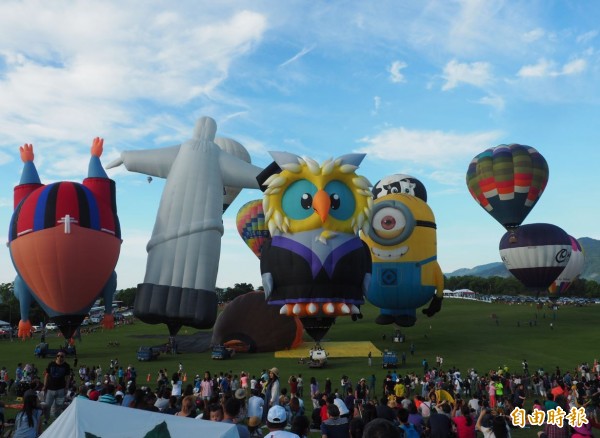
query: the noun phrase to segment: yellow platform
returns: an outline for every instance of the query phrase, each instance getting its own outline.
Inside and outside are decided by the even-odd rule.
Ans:
[[[344,357],[367,357],[370,351],[373,357],[380,357],[382,353],[373,343],[366,341],[361,342],[325,342],[321,343],[321,347],[326,350],[329,358]],[[307,358],[309,354],[309,350],[315,345],[308,343],[304,343],[297,348],[290,350],[283,350],[275,352],[275,358]]]

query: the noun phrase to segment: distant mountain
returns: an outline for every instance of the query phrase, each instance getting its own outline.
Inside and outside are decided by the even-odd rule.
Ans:
[[[588,237],[577,238],[583,248],[585,256],[585,261],[583,273],[580,277],[585,279],[600,282],[600,240],[593,239]],[[477,266],[473,268],[462,268],[450,273],[443,274],[448,277],[465,276],[473,276],[486,278],[494,276],[505,277],[510,277],[511,275],[502,262],[496,262]]]

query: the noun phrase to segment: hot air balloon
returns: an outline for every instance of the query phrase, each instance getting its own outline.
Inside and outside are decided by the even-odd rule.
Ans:
[[[416,321],[416,309],[431,301],[430,307],[422,312],[431,317],[440,310],[443,296],[444,283],[442,271],[437,261],[436,224],[432,210],[423,200],[410,194],[394,192],[378,198],[374,202],[369,230],[361,236],[370,248],[373,262],[373,273],[366,297],[371,303],[380,308],[380,314],[376,320],[377,324],[395,324],[405,327],[413,326]]]
[[[33,150],[31,144],[21,147],[21,156],[25,164],[21,181],[14,191],[15,207],[9,230],[9,247],[12,260],[18,274],[15,283],[15,294],[20,301],[21,319],[19,326],[19,336],[25,337],[30,334],[31,324],[28,319],[30,300],[35,298],[53,322],[57,324],[66,339],[70,338],[81,323],[96,299],[100,296],[104,298],[107,310],[106,325],[112,326],[112,299],[116,286],[116,275],[113,271],[119,256],[121,241],[120,227],[116,211],[115,183],[107,177],[101,166],[99,158],[102,152],[103,140],[96,138],[93,144],[88,176],[81,184],[73,182],[59,182],[44,186],[40,182],[33,161]]]
[[[260,259],[262,248],[266,241],[270,240],[270,234],[265,219],[263,208],[263,201],[260,199],[248,202],[241,207],[237,214],[236,219],[237,230],[244,241],[257,257]]]
[[[246,352],[267,352],[294,348],[302,343],[303,328],[298,318],[290,318],[280,314],[276,307],[268,305],[264,298],[263,292],[256,291],[246,293],[237,297],[225,306],[224,310],[220,313],[213,329],[212,344],[222,344],[237,351]]]
[[[509,271],[526,287],[544,290],[548,288],[557,278],[568,264],[572,250],[572,245],[569,235],[563,230],[555,225],[543,223],[522,225],[515,230],[505,233],[501,239],[499,247],[502,260]]]
[[[271,165],[258,178],[266,186],[263,203],[267,223],[272,239],[263,246],[261,258],[261,273],[266,297],[268,302],[279,307],[282,314],[300,318],[307,333],[318,343],[327,332],[337,316],[350,315],[356,318],[360,315],[359,306],[364,303],[363,295],[370,281],[371,269],[371,259],[368,247],[358,236],[359,230],[368,226],[372,201],[369,180],[355,173],[365,154],[351,154],[327,160],[320,164],[312,159],[285,152],[271,152],[279,171]]]
[[[398,194],[402,193],[414,196],[426,202],[427,202],[427,192],[423,183],[419,180],[411,176],[403,174],[393,174],[383,178],[374,185],[372,191],[374,200],[392,194]]]
[[[571,243],[571,255],[566,266],[555,281],[548,288],[550,295],[557,297],[567,291],[573,281],[575,281],[583,271],[585,262],[585,256],[582,247],[575,237],[569,236]]]
[[[236,142],[216,139],[217,123],[209,117],[201,117],[196,123],[191,139],[179,145],[164,148],[121,152],[121,157],[106,166],[112,168],[123,164],[128,170],[166,179],[151,239],[147,244],[148,256],[144,282],[138,285],[134,306],[134,314],[143,321],[150,324],[167,324],[171,336],[175,336],[183,325],[201,329],[212,328],[217,316],[217,299],[215,288],[219,262],[222,235],[224,231],[222,217],[227,187],[248,188],[259,188],[256,177],[263,170],[223,150],[221,145],[240,145]]]
[[[548,180],[549,172],[547,163],[543,156],[533,147],[515,144],[497,146],[486,150],[475,157],[470,163],[466,176],[467,186],[474,199],[493,217],[508,230],[519,226],[535,205],[544,191]]]

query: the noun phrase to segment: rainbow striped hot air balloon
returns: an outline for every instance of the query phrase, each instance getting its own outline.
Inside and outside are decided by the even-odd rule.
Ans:
[[[533,147],[517,144],[495,146],[486,150],[475,157],[470,163],[466,176],[466,182],[469,190],[474,199],[495,219],[507,229],[516,228],[521,224],[540,198],[547,184],[549,173],[547,162],[541,154]]]
[[[265,217],[263,209],[263,201],[260,199],[251,201],[243,205],[237,213],[236,220],[237,230],[244,241],[257,257],[260,259],[263,245],[271,238],[268,228],[265,222]]]

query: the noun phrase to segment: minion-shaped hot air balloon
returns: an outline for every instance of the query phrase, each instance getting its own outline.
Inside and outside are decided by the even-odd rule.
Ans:
[[[437,260],[436,226],[433,212],[426,202],[416,196],[402,192],[388,193],[375,199],[369,229],[362,237],[370,249],[373,262],[371,283],[366,296],[371,303],[380,308],[380,314],[376,320],[378,324],[395,324],[406,327],[414,325],[416,318],[416,309],[424,305],[431,300],[431,305],[422,312],[430,316],[440,310],[443,293],[443,275]]]

